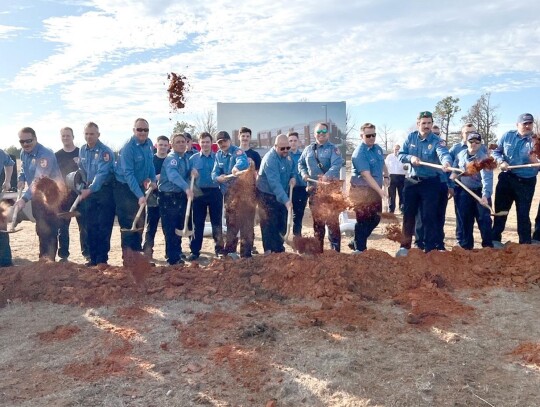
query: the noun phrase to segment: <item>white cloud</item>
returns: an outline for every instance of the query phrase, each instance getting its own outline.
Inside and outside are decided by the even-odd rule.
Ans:
[[[14,37],[18,31],[21,31],[25,29],[22,27],[11,26],[5,25],[0,25],[0,39],[6,39]]]
[[[505,0],[492,0],[489,5],[462,0],[436,2],[426,7],[425,3],[359,0],[339,3],[329,0],[313,3],[307,0],[270,2],[266,0],[241,1],[223,0],[194,2],[165,0],[95,0],[83,2],[95,9],[75,16],[52,17],[44,21],[42,39],[56,45],[55,50],[48,58],[25,67],[11,82],[12,90],[39,93],[52,90],[58,92],[63,105],[48,118],[65,116],[82,124],[92,119],[113,133],[124,134],[135,117],[145,115],[158,124],[158,130],[169,128],[169,118],[191,117],[211,107],[218,101],[258,101],[345,100],[352,105],[391,100],[477,93],[484,91],[516,90],[540,85],[540,5],[534,0],[511,3]],[[164,82],[166,73],[172,71],[186,74],[191,85],[186,112],[175,115],[169,114]]]

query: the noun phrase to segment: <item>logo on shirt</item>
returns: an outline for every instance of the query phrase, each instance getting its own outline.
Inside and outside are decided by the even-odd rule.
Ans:
[[[428,147],[428,149],[431,149],[432,148],[432,144],[429,144]]]
[[[106,163],[107,162],[110,160],[110,156],[109,153],[104,153],[103,155],[103,159]]]
[[[337,155],[341,155],[341,154],[340,150],[336,147],[334,150],[334,151]]]
[[[39,163],[41,168],[46,168],[48,164],[47,159],[43,158],[41,160],[40,158],[40,163]]]
[[[239,149],[238,149],[236,153],[237,157],[238,156],[243,154],[243,151]]]
[[[445,147],[446,146],[446,142],[443,140],[442,139],[439,143],[439,145]]]
[[[172,159],[170,163],[172,166],[176,166],[178,163],[176,159]]]
[[[99,154],[100,153],[96,152],[94,158],[94,160],[98,160],[99,156]]]

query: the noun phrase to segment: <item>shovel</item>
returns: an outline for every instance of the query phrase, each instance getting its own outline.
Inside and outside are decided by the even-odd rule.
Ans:
[[[18,211],[19,213],[19,208],[18,206],[14,206],[12,215],[12,219],[10,223],[5,231],[4,230],[0,231],[2,233],[14,233],[18,232],[23,229],[19,228],[20,229],[15,229],[17,219]],[[18,191],[16,202],[22,197],[23,193],[22,189]]]
[[[138,222],[146,205],[146,200],[145,203],[144,203],[140,205],[130,229],[121,228],[120,231],[123,232],[139,232],[143,230],[143,228],[138,228],[137,225]],[[147,200],[149,196],[152,192],[153,188],[149,187],[145,193],[145,197]]]
[[[81,199],[81,195],[78,195],[76,199],[68,212],[59,213],[58,216],[61,219],[65,219],[63,220],[69,219],[73,217],[78,217],[80,214],[76,209]]]
[[[308,179],[305,181],[311,182],[317,184],[325,185],[329,184],[329,182],[321,181],[310,178],[306,178]]]
[[[438,169],[443,170],[443,165],[426,162],[420,161],[419,164],[420,165]],[[460,173],[464,173],[466,171],[459,169],[461,168],[449,167],[447,168],[451,170],[451,171],[455,171]]]
[[[454,181],[460,186],[474,198],[483,206],[489,209],[491,217],[492,216],[505,216],[510,212],[506,211],[494,212],[492,208],[488,205],[482,202],[481,198],[477,195],[460,181],[457,177]]]
[[[231,174],[225,175],[225,178],[228,179],[236,178],[248,172],[250,170],[248,169],[240,171],[235,174]]]
[[[290,233],[292,225],[292,205],[291,206],[288,210],[287,219],[287,229],[286,233],[284,237],[284,241],[287,241],[290,235]],[[289,190],[289,198],[291,202],[292,203],[293,187],[294,186],[290,185]]]
[[[540,163],[532,163],[528,164],[516,165],[507,167],[507,171],[508,170],[523,168],[531,168],[540,167]]]
[[[192,203],[192,199],[193,198],[189,197],[188,198],[185,215],[184,220],[184,226],[183,230],[175,229],[175,232],[177,236],[186,237],[192,236],[193,234],[193,230],[189,230],[189,217],[191,210]],[[193,191],[195,178],[193,176],[191,179],[190,187],[191,191]]]

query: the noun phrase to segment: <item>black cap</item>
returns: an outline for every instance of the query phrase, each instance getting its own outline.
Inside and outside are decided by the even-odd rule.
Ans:
[[[231,138],[228,132],[224,131],[219,131],[216,137],[216,142],[220,140],[231,140]]]

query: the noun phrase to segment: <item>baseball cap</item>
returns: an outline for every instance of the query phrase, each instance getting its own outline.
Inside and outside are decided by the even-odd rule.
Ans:
[[[231,140],[231,138],[228,132],[224,131],[219,131],[216,138],[216,142],[220,140]]]
[[[469,132],[467,135],[467,141],[473,140],[473,139],[482,141],[480,140],[482,139],[480,134],[476,132],[472,131],[474,132]]]
[[[532,114],[528,113],[522,113],[518,118],[517,122],[519,123],[534,122],[534,119]]]
[[[186,132],[183,133],[183,134],[186,139],[192,140],[192,137],[190,133]]]
[[[431,112],[429,111],[423,111],[419,113],[417,119],[426,118],[432,118],[433,116]]]

